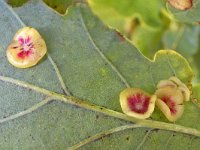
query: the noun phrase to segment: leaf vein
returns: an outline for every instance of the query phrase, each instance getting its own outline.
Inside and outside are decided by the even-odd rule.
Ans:
[[[156,89],[156,84],[152,74],[151,66],[149,64],[149,74],[153,85]]]
[[[141,142],[137,147],[136,150],[139,150],[143,145],[147,139],[147,138],[153,129],[149,129],[148,131],[144,136]]]
[[[7,4],[4,0],[0,0],[1,3],[7,8],[8,8],[9,11],[14,15],[17,20],[17,22],[18,20],[20,24],[24,27],[26,26],[23,22],[15,12],[12,8],[12,7]]]
[[[47,56],[55,71],[59,80],[63,90],[65,91],[63,92],[67,95],[71,95],[64,82],[61,74],[56,64],[52,58],[48,53]]]
[[[114,65],[106,56],[102,51],[96,44],[94,40],[93,40],[91,35],[83,19],[81,12],[80,13],[80,17],[81,23],[82,25],[84,30],[88,37],[95,49],[100,55],[104,61],[108,64],[117,75],[124,84],[126,87],[130,87],[129,83],[127,81],[119,71]]]
[[[81,100],[71,96],[67,96],[62,94],[60,94],[53,92],[47,90],[30,84],[23,81],[18,80],[7,77],[0,76],[0,80],[10,83],[15,84],[22,87],[29,89],[31,89],[35,91],[43,94],[52,98],[52,99],[74,105],[78,106],[85,109],[101,113],[108,116],[116,118],[133,123],[140,125],[144,127],[150,128],[159,129],[165,130],[178,132],[195,136],[200,137],[200,131],[194,128],[187,127],[179,125],[162,122],[158,121],[148,120],[135,119],[137,118],[130,117],[124,114],[107,108],[90,103],[86,101]]]
[[[175,77],[176,76],[177,76],[175,71],[170,61],[168,54],[166,54],[167,60],[167,62]]]
[[[166,142],[165,147],[167,147],[168,146],[170,141],[174,135],[173,133],[171,134],[170,135]]]
[[[6,118],[0,119],[0,124],[10,121],[23,116],[29,114],[38,109],[46,104],[50,101],[53,100],[49,97],[36,104],[26,110],[20,112],[10,116]]]
[[[135,124],[133,125],[127,125],[121,126],[114,128],[113,128],[109,130],[98,133],[97,134],[85,139],[74,145],[67,149],[70,150],[75,150],[85,145],[98,140],[111,134],[126,130],[126,129],[137,128],[142,127],[142,126]]]

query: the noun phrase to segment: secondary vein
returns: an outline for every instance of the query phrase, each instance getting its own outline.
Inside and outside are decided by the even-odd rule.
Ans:
[[[4,0],[0,0],[0,4],[1,3],[7,8],[8,8],[9,11],[14,15],[17,20],[18,21],[19,21],[22,26],[25,27],[26,26],[20,18],[15,12],[12,8],[12,7],[9,6]]]
[[[168,54],[166,54],[167,60],[167,62],[175,77],[176,76],[177,76],[175,71],[170,61]]]
[[[103,59],[112,69],[117,75],[125,85],[126,87],[130,87],[129,83],[128,83],[121,73],[119,71],[113,64],[106,56],[96,44],[92,38],[91,35],[88,30],[86,25],[84,21],[81,12],[80,15],[80,19],[83,27],[88,37],[95,49],[100,55]]]
[[[152,130],[153,129],[149,129],[148,131],[144,136],[141,142],[137,147],[136,150],[139,150],[145,142],[147,139],[147,138]]]
[[[61,74],[56,64],[53,60],[51,56],[48,54],[47,53],[48,58],[52,65],[56,73],[62,87],[65,93],[65,94],[70,95],[71,95],[66,86],[64,82]]]
[[[126,130],[126,129],[137,128],[142,127],[142,126],[135,124],[133,125],[127,125],[121,126],[105,131],[99,133],[83,140],[84,141],[81,141],[78,143],[68,148],[68,150],[75,150],[85,145],[100,139],[114,133]]]
[[[34,105],[28,109],[24,111],[22,111],[16,114],[10,116],[6,118],[0,119],[0,124],[5,123],[3,122],[11,121],[12,120],[28,114],[34,111],[48,103],[48,102],[52,100],[52,99],[48,97],[49,98],[47,98],[44,100],[43,100],[35,105]]]

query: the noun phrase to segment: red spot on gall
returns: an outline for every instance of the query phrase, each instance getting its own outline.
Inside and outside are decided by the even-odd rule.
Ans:
[[[128,105],[131,110],[138,113],[143,114],[147,112],[150,101],[150,97],[144,96],[143,94],[139,93],[136,94],[128,97]]]
[[[169,107],[170,111],[172,114],[176,114],[177,110],[176,109],[176,104],[171,97],[165,96],[160,99],[164,102],[165,102],[165,104]]]
[[[20,37],[18,40],[19,43],[21,47],[20,50],[21,50],[17,55],[19,58],[24,59],[26,57],[27,57],[33,53],[34,47],[33,42],[32,44],[31,39],[29,35],[27,38]]]

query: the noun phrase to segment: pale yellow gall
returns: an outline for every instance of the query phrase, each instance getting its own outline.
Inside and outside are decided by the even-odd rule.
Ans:
[[[47,51],[47,48],[45,42],[41,36],[36,29],[29,27],[25,27],[18,30],[18,31],[15,35],[12,42],[11,43],[8,47],[6,52],[8,60],[12,65],[18,68],[26,68],[31,67],[35,65],[43,58]]]
[[[180,118],[182,116],[184,109],[184,101],[189,101],[190,99],[190,92],[186,85],[179,80],[178,78],[173,76],[174,77],[171,77],[167,80],[161,80],[157,85],[157,89],[155,93],[158,99],[156,100],[156,104],[166,117],[169,121],[173,122]]]
[[[121,107],[123,112],[129,116],[141,119],[144,119],[150,117],[150,116],[154,110],[155,105],[156,97],[155,95],[151,95],[144,91],[140,89],[132,88],[128,88],[124,90],[120,93],[120,101]]]

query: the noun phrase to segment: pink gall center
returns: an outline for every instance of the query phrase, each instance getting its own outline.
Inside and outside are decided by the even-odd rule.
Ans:
[[[128,105],[131,110],[137,113],[142,114],[146,113],[147,112],[150,101],[150,97],[146,96],[141,93],[137,93],[137,94],[132,95],[128,97]]]
[[[176,104],[171,97],[165,96],[163,98],[162,96],[162,101],[169,107],[171,114],[176,114],[177,110],[176,109]]]
[[[20,37],[18,40],[18,41],[20,45],[20,52],[16,55],[19,55],[17,56],[23,59],[26,57],[27,57],[31,54],[33,53],[34,47],[33,42],[32,44],[31,39],[29,36],[26,38]]]

